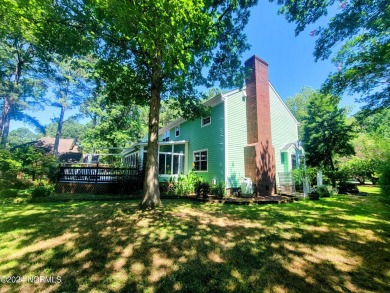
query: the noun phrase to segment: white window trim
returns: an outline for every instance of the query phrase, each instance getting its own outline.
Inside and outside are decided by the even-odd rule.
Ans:
[[[159,176],[177,176],[181,174],[180,172],[178,174],[174,174],[173,171],[173,156],[177,156],[179,157],[178,162],[178,170],[180,171],[181,163],[181,157],[183,157],[184,158],[183,161],[185,160],[185,155],[181,153],[160,152],[159,152],[159,156],[161,154],[163,154],[165,158],[164,162],[164,166],[167,164],[167,159],[166,155],[171,155],[171,163],[170,161],[171,169],[170,167],[171,174],[163,173],[159,173]],[[166,171],[166,168],[164,167],[165,171]],[[183,164],[183,168],[184,169],[184,166]],[[185,171],[183,170],[183,172]]]
[[[193,151],[193,164],[195,164],[195,153],[203,152],[206,151],[207,153],[207,162],[206,160],[207,166],[206,164],[207,168],[206,170],[195,170],[195,172],[201,172],[205,173],[208,172],[208,168],[209,156],[208,149],[203,149],[199,150]]]
[[[211,119],[212,121],[211,116],[205,116],[207,117],[202,117],[201,120],[201,127],[205,127],[211,124]],[[206,124],[203,123],[203,119],[207,118],[210,117],[210,122]]]

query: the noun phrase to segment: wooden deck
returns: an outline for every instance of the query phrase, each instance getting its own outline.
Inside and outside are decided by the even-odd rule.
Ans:
[[[60,166],[56,186],[56,193],[75,193],[116,194],[126,194],[137,191],[143,187],[143,172],[138,168],[118,168],[102,167],[97,165],[93,167],[70,167]]]

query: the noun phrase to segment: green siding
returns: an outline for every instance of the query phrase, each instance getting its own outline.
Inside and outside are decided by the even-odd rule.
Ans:
[[[196,172],[198,176],[203,178],[203,179],[211,184],[213,179],[217,180],[217,183],[223,181],[225,176],[224,172],[225,168],[225,163],[224,156],[225,152],[224,141],[224,104],[222,103],[211,109],[211,124],[207,126],[201,127],[201,118],[191,121],[185,121],[180,126],[180,137],[175,137],[174,128],[171,129],[171,140],[188,140],[188,154],[187,158],[190,171],[193,167],[193,162],[194,160],[193,155],[194,151],[203,150],[208,149],[208,170],[206,171]]]
[[[227,134],[228,132],[227,165],[227,187],[239,187],[241,179],[245,176],[244,148],[247,143],[246,114],[246,105],[245,90],[242,90],[227,97],[227,121],[228,127]]]
[[[277,170],[277,172],[288,172],[289,170],[289,153],[285,152],[280,152],[281,160],[281,164],[283,168],[284,169]]]
[[[272,139],[272,143],[274,147],[275,151],[275,157],[276,173],[290,171],[291,168],[288,157],[282,159],[282,154],[281,150],[286,144],[290,143],[294,143],[298,141],[297,123],[295,119],[290,112],[282,100],[281,100],[271,85],[270,88],[270,96],[271,118]],[[277,180],[278,183],[278,176],[276,176]]]
[[[225,181],[225,163],[227,164],[226,187],[239,187],[241,178],[245,177],[245,172],[244,149],[247,143],[246,110],[245,90],[241,90],[227,96],[225,101],[211,108],[211,124],[201,128],[201,119],[197,119],[192,121],[186,121],[180,124],[180,136],[175,138],[175,128],[170,129],[170,140],[178,141],[183,140],[188,141],[188,154],[186,157],[190,171],[192,168],[194,159],[193,156],[194,151],[204,150],[208,150],[208,172],[197,172],[198,176],[211,183],[214,178],[218,182]],[[295,143],[298,139],[297,126],[297,122],[275,91],[271,85],[270,88],[271,126],[272,136],[272,143],[275,150],[275,154],[276,172],[286,172],[291,168],[288,154],[283,157],[281,150],[287,143]],[[227,143],[226,148],[227,156],[225,161],[225,117],[224,113],[225,107],[225,103],[227,103]]]

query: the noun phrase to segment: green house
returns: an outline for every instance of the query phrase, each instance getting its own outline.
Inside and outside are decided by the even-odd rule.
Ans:
[[[193,169],[199,177],[212,184],[224,182],[227,189],[239,187],[243,178],[251,178],[252,182],[256,183],[261,194],[272,194],[276,191],[276,187],[284,180],[284,174],[289,174],[299,163],[302,149],[297,147],[298,135],[298,122],[288,109],[268,79],[268,64],[259,58],[254,56],[245,62],[246,67],[251,68],[252,75],[247,81],[245,87],[220,94],[207,101],[205,105],[211,108],[210,116],[190,121],[180,118],[159,130],[159,174],[160,181],[166,181],[181,174],[186,174]],[[144,162],[147,155],[147,142],[139,142],[124,152],[124,162],[134,166],[138,161]]]

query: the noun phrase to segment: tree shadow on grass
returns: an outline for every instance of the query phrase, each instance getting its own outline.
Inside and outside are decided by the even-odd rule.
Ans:
[[[164,202],[164,207],[145,212],[137,210],[138,201],[121,202],[38,205],[28,206],[19,211],[6,210],[9,215],[0,221],[1,240],[4,244],[0,250],[0,275],[50,275],[61,276],[61,283],[54,284],[46,283],[34,284],[22,283],[4,286],[5,290],[16,291],[24,290],[73,292],[82,291],[121,292],[153,291],[158,292],[224,292],[229,291],[254,292],[283,290],[294,292],[324,292],[389,291],[388,265],[389,253],[389,240],[382,231],[389,231],[389,219],[377,216],[372,221],[363,210],[361,217],[356,217],[356,209],[350,212],[347,201],[326,201],[317,204],[306,202],[288,205],[268,206],[228,206],[203,204],[182,200]],[[14,247],[5,252],[7,245]]]

